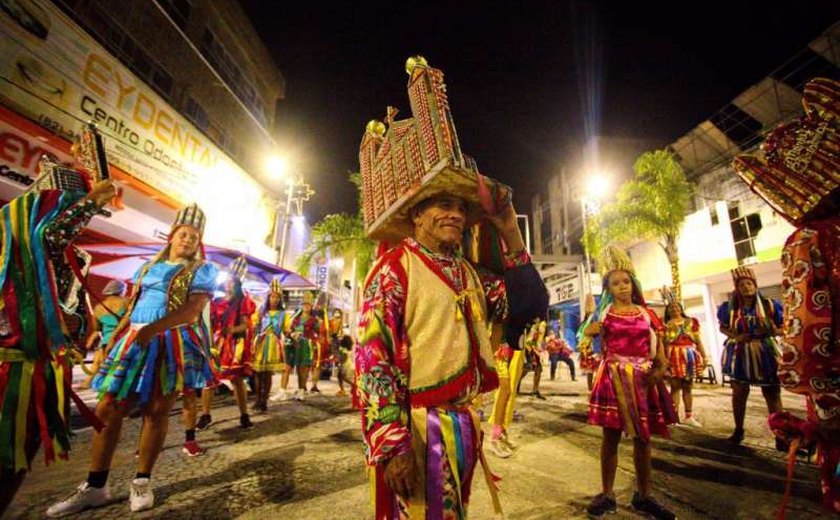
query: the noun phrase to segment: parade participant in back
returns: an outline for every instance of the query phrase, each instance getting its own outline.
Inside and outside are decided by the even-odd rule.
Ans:
[[[0,235],[5,241],[0,256],[0,337],[0,516],[14,498],[40,446],[44,447],[46,463],[52,463],[56,457],[67,458],[70,447],[70,401],[73,396],[81,412],[91,419],[92,414],[71,389],[72,368],[69,351],[76,338],[65,336],[65,313],[74,313],[81,304],[79,296],[81,286],[72,266],[84,264],[84,259],[71,244],[95,214],[114,197],[116,191],[112,181],[101,181],[93,185],[86,174],[57,165],[51,158],[43,156],[39,164],[40,174],[28,191],[4,205],[0,211]]]
[[[87,344],[88,349],[94,348],[94,355],[90,377],[79,387],[88,389],[94,377],[106,356],[106,348],[109,344],[113,333],[123,316],[125,312],[128,301],[124,294],[126,287],[124,283],[118,280],[110,280],[103,289],[102,293],[103,299],[94,307],[93,314],[94,318]]]
[[[143,265],[134,276],[134,289],[124,318],[114,333],[115,343],[92,384],[100,395],[96,413],[106,427],[94,434],[91,449],[90,471],[87,478],[70,497],[51,506],[46,513],[49,517],[62,516],[111,502],[108,478],[114,453],[118,445],[124,416],[136,406],[143,414],[137,472],[130,486],[129,506],[132,513],[154,507],[154,496],[150,480],[154,465],[163,447],[168,430],[170,409],[180,392],[197,391],[212,383],[213,375],[208,359],[209,329],[202,319],[202,311],[208,304],[216,284],[217,268],[204,260],[202,239],[206,218],[197,205],[190,205],[178,212],[166,245],[153,259]]]
[[[722,359],[722,372],[731,379],[733,412],[735,429],[728,441],[738,446],[744,439],[744,423],[746,408],[751,386],[760,386],[768,411],[768,415],[782,410],[779,380],[777,375],[779,351],[776,336],[780,333],[783,317],[781,305],[776,301],[763,297],[757,289],[756,275],[750,267],[742,266],[731,271],[735,289],[728,300],[719,307],[717,315],[721,331],[727,338]],[[787,451],[787,444],[777,438],[776,447],[781,451]]]
[[[554,381],[556,373],[557,364],[561,361],[565,363],[569,368],[571,380],[576,382],[576,376],[574,360],[572,358],[572,351],[565,339],[556,335],[553,329],[549,329],[546,341],[546,350],[549,354],[550,368],[550,380]]]
[[[805,85],[803,97],[805,116],[779,127],[768,135],[758,156],[739,156],[732,165],[738,175],[780,215],[797,228],[786,241],[782,254],[784,323],[781,339],[782,354],[778,370],[779,381],[785,389],[806,397],[808,421],[798,421],[785,411],[770,416],[771,429],[785,442],[793,440],[791,451],[803,436],[806,443],[817,443],[823,506],[835,513],[840,513],[840,476],[837,472],[840,456],[840,345],[840,158],[837,151],[840,140],[840,82],[818,77]]]
[[[296,358],[295,363],[298,379],[298,389],[295,394],[296,400],[303,401],[306,391],[306,385],[313,363],[313,357],[316,353],[316,349],[320,349],[320,341],[321,325],[320,321],[313,311],[314,295],[308,291],[304,296],[301,308],[292,316],[289,331],[291,339],[294,345],[293,350]],[[318,374],[312,376],[317,378]]]
[[[591,518],[599,518],[616,512],[617,507],[613,489],[618,463],[618,445],[623,434],[632,438],[637,488],[630,503],[633,510],[661,520],[676,519],[675,515],[651,496],[651,434],[669,437],[668,425],[676,422],[673,404],[663,382],[668,366],[661,340],[662,324],[656,314],[646,306],[632,263],[624,251],[608,245],[602,254],[600,264],[603,281],[602,297],[597,310],[581,327],[581,332],[590,337],[601,336],[603,357],[598,368],[590,398],[588,423],[602,427],[601,464],[602,490],[586,509]]]
[[[672,295],[668,300],[665,312],[665,329],[664,340],[670,365],[669,374],[671,392],[677,414],[681,395],[685,408],[685,418],[680,423],[696,427],[702,427],[701,423],[693,416],[693,398],[692,391],[694,378],[702,374],[705,368],[707,359],[702,342],[699,323],[696,319],[686,316],[681,304],[673,300]]]
[[[260,311],[255,315],[254,368],[256,387],[256,402],[253,408],[259,412],[266,412],[274,373],[282,372],[284,368],[284,351],[286,316],[283,300],[283,292],[280,280],[275,278],[271,281],[267,298]]]
[[[230,277],[224,284],[224,296],[214,299],[211,306],[211,316],[214,342],[219,352],[219,362],[220,378],[231,383],[240,414],[240,428],[246,430],[253,427],[247,408],[247,389],[245,379],[252,373],[254,356],[252,316],[256,310],[256,306],[242,288],[242,281],[247,271],[247,262],[244,256],[240,256],[231,263],[228,269]],[[208,389],[203,392],[202,399],[203,414],[199,420],[198,429],[204,429],[212,422],[210,410],[212,390]]]

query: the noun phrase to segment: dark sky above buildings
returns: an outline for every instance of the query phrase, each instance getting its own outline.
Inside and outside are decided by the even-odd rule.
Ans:
[[[356,211],[356,189],[346,181],[346,172],[358,169],[358,146],[367,120],[384,117],[387,104],[401,108],[401,117],[409,117],[404,66],[406,57],[419,53],[445,74],[453,115],[463,150],[477,160],[480,170],[513,186],[518,211],[530,211],[530,198],[590,134],[653,140],[665,147],[788,60],[840,18],[840,2],[808,0],[765,2],[658,2],[538,1],[308,2],[281,0],[240,0],[287,81],[286,98],[279,104],[277,129],[281,145],[317,193],[304,210],[312,223],[327,213]]]

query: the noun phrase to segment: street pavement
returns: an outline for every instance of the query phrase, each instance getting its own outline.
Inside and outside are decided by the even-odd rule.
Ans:
[[[321,381],[322,396],[307,396],[304,402],[290,401],[271,404],[268,414],[252,416],[256,427],[248,432],[238,429],[238,413],[231,396],[219,396],[214,401],[213,423],[207,431],[198,432],[198,442],[209,450],[206,455],[190,458],[180,452],[184,437],[179,408],[172,412],[168,439],[152,477],[157,506],[153,510],[138,514],[128,512],[128,484],[135,473],[135,452],[141,420],[127,419],[110,475],[113,504],[75,516],[80,519],[142,518],[193,519],[363,519],[373,517],[369,504],[370,489],[363,465],[359,414],[351,409],[349,398],[335,396],[336,383]],[[653,440],[654,496],[673,508],[681,519],[775,519],[785,482],[785,455],[774,450],[773,440],[765,421],[766,409],[759,391],[750,396],[745,444],[735,449],[725,442],[732,429],[730,393],[727,387],[701,385],[696,389],[695,411],[704,428],[673,427],[671,440]],[[502,477],[501,493],[506,519],[545,519],[586,518],[585,506],[600,489],[599,453],[601,430],[586,424],[586,385],[582,379],[572,383],[564,371],[560,381],[543,381],[544,401],[520,394],[518,402],[521,419],[511,426],[511,437],[520,445],[513,457],[501,460],[487,453],[492,469]],[[70,460],[45,467],[40,458],[4,518],[42,518],[48,505],[67,495],[86,478],[91,429],[81,426],[75,437]],[[822,518],[815,465],[801,462],[796,466],[788,519]],[[620,511],[610,519],[640,518],[628,508],[634,487],[632,441],[622,441],[615,489]],[[469,517],[476,519],[493,519],[492,505],[480,472],[476,473]],[[802,398],[784,393],[786,407],[804,416]],[[522,383],[522,391],[531,389],[530,375]],[[96,397],[88,390],[82,397],[92,403]],[[491,405],[489,396],[484,407],[488,416]]]

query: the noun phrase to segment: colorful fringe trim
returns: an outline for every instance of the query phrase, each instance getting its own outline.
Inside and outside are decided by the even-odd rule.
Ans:
[[[128,328],[119,339],[92,382],[92,387],[99,391],[100,399],[108,396],[119,402],[134,398],[141,407],[150,400],[153,395],[163,395],[215,386],[217,377],[210,362],[207,347],[210,343],[209,331],[201,320],[196,324],[169,329],[153,338],[145,347],[133,342],[140,328]]]
[[[426,409],[412,409],[412,423],[413,447],[419,473],[424,476],[423,482],[410,501],[403,501],[393,493],[384,481],[382,465],[375,466],[371,473],[371,497],[373,501],[377,520],[395,520],[408,517],[414,520],[435,520],[453,517],[465,520],[471,491],[471,484],[476,465],[481,464],[497,516],[502,514],[501,504],[498,494],[498,483],[500,478],[492,473],[482,452],[482,434],[477,414],[470,408],[437,407]]]
[[[65,328],[59,303],[54,275],[45,235],[50,224],[65,210],[80,199],[78,194],[56,191],[47,191],[39,193],[27,193],[13,200],[2,208],[2,233],[0,249],[0,284],[3,293],[0,309],[8,318],[11,335],[0,346],[0,466],[18,471],[29,467],[25,446],[29,438],[37,435],[44,448],[46,464],[54,461],[56,456],[66,459],[70,448],[69,406],[72,398],[81,413],[97,430],[103,426],[71,389],[71,365],[66,354]]]

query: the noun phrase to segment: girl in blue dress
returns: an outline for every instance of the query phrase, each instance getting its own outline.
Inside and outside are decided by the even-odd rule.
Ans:
[[[215,288],[217,268],[203,259],[202,236],[206,217],[197,205],[191,205],[178,212],[167,243],[162,251],[138,270],[134,277],[134,290],[127,309],[108,346],[108,356],[91,385],[101,394],[96,413],[106,427],[93,437],[89,475],[72,496],[48,508],[47,516],[61,516],[108,503],[111,499],[107,481],[113,455],[118,444],[123,418],[135,405],[143,411],[143,424],[140,435],[137,474],[130,487],[130,510],[134,512],[149,509],[155,504],[150,482],[151,471],[167,436],[170,409],[179,394],[195,392],[212,383],[214,378],[209,362],[209,335],[202,314]]]
[[[780,332],[783,322],[783,313],[781,305],[775,301],[764,297],[758,292],[755,273],[748,267],[742,266],[732,271],[735,289],[729,301],[721,305],[718,310],[718,319],[721,332],[727,336],[721,362],[723,373],[730,378],[733,393],[732,400],[735,430],[728,440],[737,445],[743,441],[746,406],[751,386],[760,386],[768,409],[768,415],[782,410],[779,380],[777,374],[779,352],[776,337]],[[777,441],[777,450],[786,451],[787,446]]]

